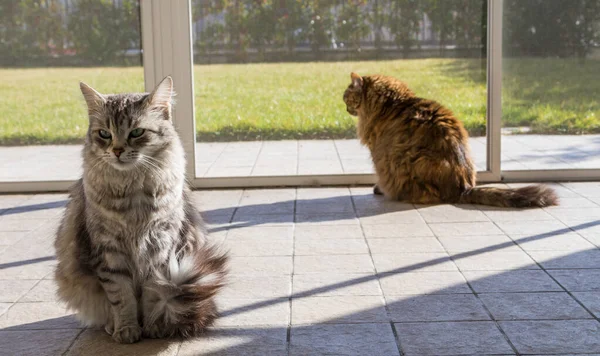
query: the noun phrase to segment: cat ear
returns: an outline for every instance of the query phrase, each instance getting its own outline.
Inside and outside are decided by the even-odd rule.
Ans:
[[[171,77],[167,76],[157,86],[148,97],[148,103],[150,107],[157,109],[163,109],[170,113],[172,101],[174,95],[173,88],[173,81]],[[165,118],[170,118],[170,114],[169,116]]]
[[[363,83],[363,79],[361,76],[354,72],[351,73],[351,77],[352,83],[354,88],[359,89],[357,88],[362,88]]]
[[[88,109],[90,113],[97,111],[98,108],[105,103],[106,100],[103,95],[88,85],[80,81],[80,88],[86,102]]]

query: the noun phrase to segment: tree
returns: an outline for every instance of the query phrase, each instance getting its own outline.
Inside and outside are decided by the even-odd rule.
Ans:
[[[101,64],[126,63],[125,51],[131,48],[140,48],[140,22],[138,1],[132,0],[121,0],[119,7],[113,0],[74,0],[73,9],[69,14],[68,29],[74,46],[78,55],[85,59],[88,63]]]
[[[367,0],[350,0],[349,2],[344,2],[337,18],[335,32],[338,41],[355,49],[359,49],[360,45],[361,39],[369,34],[372,28],[368,22],[367,5]]]
[[[65,33],[62,19],[63,7],[61,2],[57,0],[22,0],[18,1],[0,1],[0,50],[7,64],[21,64],[33,61],[38,61],[44,57],[62,54]]]
[[[540,56],[546,57],[551,56],[559,57],[578,56],[582,59],[598,43],[600,35],[598,30],[600,19],[600,1],[594,0],[505,0],[505,7],[504,25],[505,33],[505,50],[508,54],[517,55]]]
[[[415,42],[415,38],[418,31],[420,21],[423,17],[422,0],[396,0],[392,2],[391,10],[388,19],[389,27],[391,32],[394,36],[394,40],[397,46],[402,48],[404,57],[406,58],[411,47]]]

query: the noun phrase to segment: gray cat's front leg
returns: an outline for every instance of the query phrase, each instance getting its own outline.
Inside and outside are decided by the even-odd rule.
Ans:
[[[120,343],[133,343],[137,341],[141,338],[141,328],[138,322],[138,307],[131,273],[127,268],[109,267],[105,265],[99,268],[97,273],[100,281],[106,293],[108,299],[111,305],[114,323],[112,336],[114,340]]]

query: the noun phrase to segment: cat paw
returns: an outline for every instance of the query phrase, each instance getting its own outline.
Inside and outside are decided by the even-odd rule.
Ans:
[[[375,185],[373,188],[373,193],[376,195],[383,195],[383,193],[378,186],[379,185]]]
[[[105,332],[112,336],[114,332],[114,325],[113,323],[109,323],[104,326],[104,330],[107,331]]]
[[[112,335],[114,340],[120,343],[130,344],[139,341],[142,335],[142,328],[138,325],[134,325],[130,326],[124,326],[119,329],[114,331]]]
[[[143,331],[143,336],[147,338],[151,338],[153,339],[160,338],[164,337],[164,334],[160,327],[156,324],[155,324],[148,326],[144,326]]]

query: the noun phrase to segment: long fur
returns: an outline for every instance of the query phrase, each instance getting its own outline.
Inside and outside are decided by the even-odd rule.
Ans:
[[[389,198],[416,203],[430,204],[443,203],[463,203],[480,204],[504,207],[541,207],[559,204],[554,190],[544,186],[532,186],[516,189],[505,189],[476,187],[476,170],[471,157],[467,133],[462,124],[451,111],[435,101],[417,97],[403,82],[394,78],[380,75],[361,76],[352,72],[351,83],[346,90],[343,98],[349,113],[358,117],[357,134],[362,143],[369,148],[378,178],[378,182],[374,189],[375,194],[383,194]]]
[[[117,342],[128,343],[138,341],[141,337],[186,336],[196,335],[213,322],[218,312],[213,298],[224,284],[227,256],[209,244],[199,212],[194,208],[185,179],[185,160],[183,148],[171,121],[172,81],[167,77],[151,94],[102,95],[82,83],[81,88],[88,105],[90,124],[83,152],[83,177],[72,188],[69,201],[55,240],[58,263],[55,275],[60,299],[77,312],[79,319],[87,326],[103,327]],[[141,127],[146,131],[139,137],[130,136],[131,131]],[[110,131],[112,138],[104,139],[99,130]],[[119,156],[114,152],[117,145],[122,151]]]

